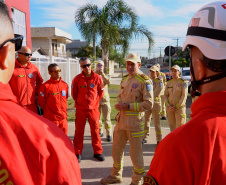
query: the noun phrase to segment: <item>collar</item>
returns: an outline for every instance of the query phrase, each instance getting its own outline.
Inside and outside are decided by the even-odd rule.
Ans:
[[[9,85],[10,84],[3,84],[1,81],[0,84],[0,90],[1,88],[0,93],[0,101],[11,101],[15,103],[19,104],[17,99],[15,95],[13,93]]]
[[[205,112],[211,112],[221,114],[226,114],[226,91],[216,91],[218,92],[214,92],[206,93],[200,96],[191,106],[191,110],[192,112],[191,117],[193,117],[199,113],[204,111]]]
[[[51,82],[57,84],[55,83],[60,83],[62,79],[61,80],[61,76],[59,82],[58,80],[54,80],[51,76],[50,79]]]
[[[22,66],[19,62],[17,58],[15,61],[15,68],[32,68],[32,65],[30,61],[27,66]]]

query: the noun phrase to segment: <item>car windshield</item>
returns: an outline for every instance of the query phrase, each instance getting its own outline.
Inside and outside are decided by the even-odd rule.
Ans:
[[[169,72],[169,69],[162,69],[159,71],[164,72]]]
[[[190,70],[183,70],[182,72],[182,76],[190,76]]]

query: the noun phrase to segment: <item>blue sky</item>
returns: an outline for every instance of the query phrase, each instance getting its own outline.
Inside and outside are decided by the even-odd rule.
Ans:
[[[148,44],[147,40],[143,37],[137,38],[132,41],[130,48],[130,52],[135,52],[142,56],[149,57],[158,57],[161,51],[162,55],[164,52],[164,48],[169,45],[176,46],[177,44],[177,38],[178,40],[178,45],[182,47],[186,35],[187,27],[193,14],[204,5],[208,3],[213,2],[213,0],[135,0],[124,0],[127,4],[134,8],[134,9],[140,18],[139,23],[144,25],[153,33],[155,42],[154,46],[152,49],[151,54],[148,54]],[[62,30],[71,34],[73,39],[77,39],[84,40],[80,34],[74,22],[74,15],[77,9],[87,3],[92,3],[97,5],[101,8],[106,2],[106,0],[30,0],[31,27],[56,27]]]

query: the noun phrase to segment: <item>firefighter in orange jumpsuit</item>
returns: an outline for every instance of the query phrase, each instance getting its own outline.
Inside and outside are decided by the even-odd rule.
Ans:
[[[0,1],[0,15],[1,19],[0,26],[0,103],[0,141],[1,145],[0,154],[0,184],[10,185],[15,184],[19,185],[26,184],[32,185],[55,184],[81,185],[81,175],[78,163],[73,151],[73,146],[70,140],[55,124],[31,111],[22,108],[13,93],[8,83],[14,70],[15,60],[15,48],[17,49],[21,47],[22,41],[22,37],[14,38],[13,29],[6,5]]]
[[[33,111],[33,112],[37,113],[37,100],[38,92],[39,88],[43,81],[38,68],[33,64],[29,61],[31,61],[31,56],[32,56],[30,48],[23,46],[18,52],[18,56],[15,62],[15,68],[11,79],[10,79],[9,83],[14,94],[18,99],[20,104],[21,105],[25,108],[26,108]]]
[[[139,55],[135,53],[130,53],[126,59],[126,67],[129,74],[123,77],[121,84],[121,88],[119,96],[117,98],[118,102],[114,107],[119,111],[120,111],[116,117],[117,122],[114,130],[112,150],[112,155],[114,162],[113,166],[111,170],[111,175],[106,178],[101,179],[101,184],[110,184],[122,182],[123,162],[124,149],[128,140],[130,144],[130,155],[133,165],[133,172],[131,185],[141,185],[143,181],[143,177],[145,172],[143,157],[142,142],[144,134],[144,111],[152,109],[153,105],[153,87],[149,77],[144,74],[140,72],[141,61]]]
[[[67,110],[68,87],[67,83],[62,80],[61,77],[61,70],[57,64],[53,63],[48,66],[48,70],[51,77],[48,81],[41,85],[39,92],[38,99],[38,103],[44,111],[43,117],[44,117],[55,123],[60,128],[67,134],[68,132]]]
[[[150,76],[153,83],[153,87],[154,103],[152,110],[146,111],[145,114],[145,127],[144,129],[145,133],[143,143],[146,143],[150,133],[150,127],[151,117],[152,115],[155,127],[156,136],[157,144],[162,140],[162,134],[160,122],[161,101],[161,94],[163,90],[163,83],[162,79],[158,78],[157,75],[157,71],[159,71],[159,68],[155,66],[152,66],[150,69]]]
[[[103,137],[103,128],[104,126],[106,130],[107,140],[108,141],[112,141],[112,126],[110,116],[111,112],[110,99],[108,91],[108,86],[110,83],[110,77],[104,74],[104,62],[101,60],[99,60],[96,65],[96,73],[100,75],[102,78],[104,85],[104,95],[102,99],[100,100],[100,104],[99,108],[100,114],[99,124],[100,130],[100,136]],[[101,113],[103,113],[104,125],[102,122],[102,118]]]
[[[167,117],[171,132],[177,128],[182,125],[186,124],[186,103],[188,91],[188,86],[187,81],[184,81],[180,76],[180,68],[178,65],[174,65],[170,70],[171,70],[172,79],[168,81],[166,87],[165,86],[164,98],[166,103]]]
[[[80,59],[80,67],[82,68],[82,72],[73,79],[71,92],[72,96],[75,101],[76,112],[75,115],[75,126],[74,145],[75,153],[77,157],[79,162],[81,161],[82,155],[84,135],[84,131],[87,117],[89,122],[90,126],[92,141],[92,145],[94,152],[93,157],[100,161],[106,160],[102,154],[103,149],[101,145],[101,139],[99,133],[99,118],[100,114],[99,109],[99,102],[104,94],[104,87],[103,83],[102,78],[91,69],[91,63],[89,59],[85,57]]]
[[[189,122],[170,133],[161,141],[156,149],[154,156],[151,163],[149,171],[144,181],[144,185],[169,185],[173,184],[178,185],[211,185],[226,184],[226,159],[225,155],[226,151],[226,87],[226,40],[225,36],[226,32],[226,1],[216,1],[201,7],[193,16],[189,24],[186,39],[183,48],[190,50],[190,55],[191,83],[193,88],[202,94],[191,106],[192,118]]]

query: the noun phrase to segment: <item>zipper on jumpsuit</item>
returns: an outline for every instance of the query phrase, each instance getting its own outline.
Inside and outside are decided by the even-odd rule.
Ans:
[[[89,110],[89,88],[88,90],[89,86],[88,83],[88,79],[85,77],[87,84],[87,106]]]
[[[27,73],[26,68],[24,68],[26,76],[27,88],[27,106],[28,104],[28,77]]]
[[[61,109],[61,113],[63,116],[62,109],[63,111],[62,104],[62,100],[61,93],[62,93],[60,89],[60,84],[59,86],[60,82],[56,82],[58,83],[58,89],[60,97]]]

